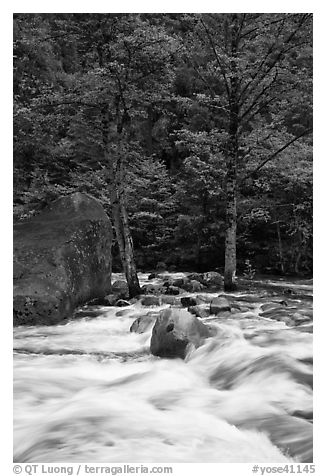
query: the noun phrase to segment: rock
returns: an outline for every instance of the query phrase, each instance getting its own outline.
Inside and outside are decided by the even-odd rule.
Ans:
[[[116,312],[115,315],[117,317],[121,317],[125,315],[128,315],[130,313],[130,309],[123,309],[121,310]]]
[[[170,295],[179,295],[180,293],[180,288],[179,288],[175,286],[170,286],[166,288],[165,293],[165,294]]]
[[[116,304],[117,300],[117,299],[116,295],[112,294],[111,294],[104,296],[103,301],[104,305],[110,306],[114,306]]]
[[[173,280],[171,284],[176,287],[183,288],[184,290],[184,286],[190,281],[187,277],[181,277],[183,278],[178,278],[174,280]]]
[[[158,316],[157,313],[147,313],[149,314],[139,316],[133,323],[130,328],[130,332],[133,332],[141,334],[147,332],[154,323]]]
[[[80,309],[75,311],[73,315],[75,319],[76,318],[95,318],[100,316],[103,315],[103,310],[97,309],[92,309],[87,308],[83,309]]]
[[[160,294],[164,292],[165,290],[165,289],[162,285],[156,284],[157,285],[151,284],[147,284],[143,286],[142,286],[141,290],[143,294]]]
[[[204,287],[204,285],[200,283],[201,282],[195,280],[191,280],[183,285],[182,288],[189,292],[197,292],[202,291],[202,290]]]
[[[129,302],[125,300],[119,299],[116,303],[115,305],[119,307],[123,307],[132,305],[129,303],[131,302]]]
[[[220,297],[216,297],[215,299],[214,297],[210,305],[210,314],[219,314],[220,312],[227,311],[231,311],[230,303],[229,302],[226,298]]]
[[[14,225],[14,266],[16,271],[14,279],[14,325],[54,324],[72,315],[75,308],[97,297],[104,297],[111,290],[111,252],[112,230],[109,219],[100,203],[89,195],[77,192],[57,199],[38,215]]]
[[[150,350],[153,355],[170,358],[178,357],[184,359],[186,355],[188,345],[191,344],[197,348],[204,342],[206,338],[210,336],[210,332],[209,328],[194,316],[184,309],[167,309],[162,311],[156,321],[152,332],[152,336],[150,346]]]
[[[211,271],[203,274],[203,278],[202,282],[207,286],[212,287],[223,287],[224,283],[224,279],[222,275],[217,272],[213,271]]]
[[[196,298],[187,296],[188,297],[182,297],[181,299],[181,303],[183,307],[184,307],[196,306],[197,303]]]
[[[191,274],[187,274],[189,275],[187,276],[189,280],[195,280],[203,284],[202,279],[203,281],[203,274],[197,273],[189,273]]]
[[[148,280],[151,280],[156,278],[157,277],[157,273],[152,273],[148,276]]]
[[[147,295],[149,296],[144,296],[141,300],[141,304],[144,306],[159,306],[160,304],[160,298],[157,296]]]
[[[210,314],[210,305],[206,304],[198,304],[200,305],[190,306],[188,309],[188,311],[197,316],[197,317],[204,318],[208,317]]]
[[[129,290],[127,282],[122,280],[116,280],[112,285],[112,293],[116,295],[117,295],[118,298],[124,299],[128,299],[129,295]]]
[[[162,304],[166,304],[173,305],[173,306],[180,305],[180,299],[173,296],[167,295],[163,295],[161,298],[161,300]]]
[[[210,295],[197,295],[196,298],[196,304],[209,303],[212,301],[212,296]]]

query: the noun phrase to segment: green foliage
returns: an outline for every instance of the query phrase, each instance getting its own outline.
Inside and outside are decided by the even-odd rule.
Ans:
[[[237,199],[238,213],[238,261],[240,270],[249,273],[248,265],[259,272],[310,273],[312,268],[312,144],[308,134],[312,125],[311,18],[305,14],[240,14],[239,48],[236,55],[230,49],[230,33],[234,16],[229,14],[15,14],[14,19],[14,209],[16,218],[23,218],[38,211],[56,197],[77,190],[84,191],[98,198],[110,214],[109,169],[113,167],[128,209],[138,264],[144,268],[154,267],[160,261],[180,267],[205,270],[223,266],[224,256],[227,157],[230,122],[228,89],[235,72],[241,80],[238,87],[239,118]],[[104,135],[104,116],[109,124]],[[118,161],[123,165],[118,176]]]

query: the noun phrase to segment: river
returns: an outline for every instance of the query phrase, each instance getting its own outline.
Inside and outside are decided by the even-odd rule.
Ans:
[[[149,354],[151,329],[142,334],[131,333],[129,329],[137,313],[155,309],[142,307],[139,302],[125,308],[107,307],[96,308],[98,317],[90,315],[53,326],[18,327],[14,329],[14,458],[16,462],[173,462],[224,463],[312,461],[312,343],[311,324],[289,327],[284,322],[259,316],[261,303],[284,298],[284,294],[271,293],[263,289],[254,293],[235,292],[232,298],[245,303],[247,307],[224,317],[211,316],[205,320],[218,328],[217,337],[209,338],[203,346],[190,352],[184,361],[162,359]],[[311,300],[290,297],[302,314],[311,312]],[[280,285],[311,293],[312,286],[298,282]],[[142,283],[147,282],[147,274],[141,276]]]

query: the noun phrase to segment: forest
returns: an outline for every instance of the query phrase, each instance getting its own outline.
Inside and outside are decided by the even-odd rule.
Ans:
[[[126,13],[122,14],[14,14],[14,221],[22,220],[38,213],[54,199],[77,191],[86,193],[98,199],[110,217],[114,228],[113,271],[125,271],[132,296],[140,292],[137,271],[162,269],[200,272],[214,270],[223,273],[225,290],[236,289],[236,275],[272,274],[310,277],[312,273],[312,15],[299,13],[171,14]]]

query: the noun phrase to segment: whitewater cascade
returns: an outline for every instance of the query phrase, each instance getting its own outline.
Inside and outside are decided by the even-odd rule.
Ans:
[[[125,308],[102,307],[98,317],[86,317],[51,326],[18,327],[14,329],[14,457],[16,462],[167,462],[256,462],[311,461],[312,441],[312,334],[288,327],[284,323],[258,317],[259,298],[249,313],[236,313],[228,318],[209,317],[203,321],[218,327],[217,336],[208,339],[203,346],[190,352],[184,361],[163,359],[149,355],[151,328],[144,334],[131,333],[129,329],[138,310],[151,311],[138,303]],[[142,280],[146,282],[147,276],[142,274]]]

